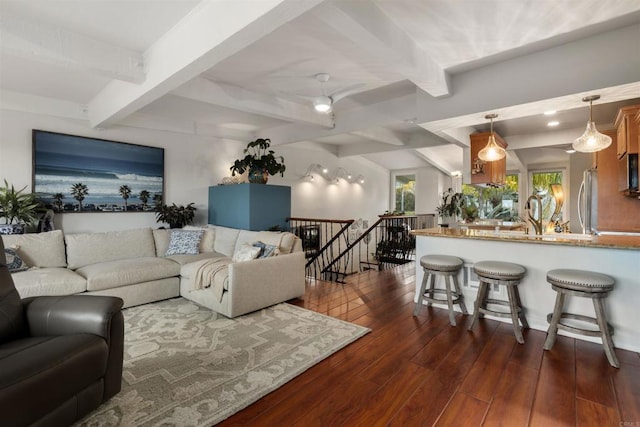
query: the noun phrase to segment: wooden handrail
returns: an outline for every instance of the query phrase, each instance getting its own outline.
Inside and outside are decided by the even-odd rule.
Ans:
[[[286,219],[288,220],[286,221],[297,221],[312,222],[333,223],[348,223],[350,224],[356,221],[352,219],[342,220],[321,219],[307,218],[290,217]]]

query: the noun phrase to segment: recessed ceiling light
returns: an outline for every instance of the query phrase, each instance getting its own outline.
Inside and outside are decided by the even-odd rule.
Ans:
[[[547,126],[551,127],[558,126],[560,122],[558,121],[551,121],[549,122],[548,122]]]
[[[576,150],[571,148],[571,149],[564,150],[566,151],[564,152],[571,154],[576,152]]]
[[[551,111],[546,111],[545,110],[544,115],[552,115],[556,114],[557,111],[555,110],[549,110]]]

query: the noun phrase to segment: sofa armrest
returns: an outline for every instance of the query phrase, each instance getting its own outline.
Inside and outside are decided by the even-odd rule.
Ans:
[[[28,325],[31,336],[46,336],[82,333],[89,333],[103,337],[109,341],[111,330],[111,323],[114,316],[121,315],[121,310],[123,303],[122,299],[115,297],[80,295],[72,295],[68,296],[47,296],[30,298],[23,300]]]
[[[294,298],[304,295],[305,291],[305,252],[297,252],[289,254],[229,264],[229,316],[234,317]]]
[[[123,363],[124,339],[124,320],[122,312],[123,300],[117,297],[106,296],[72,295],[70,296],[49,296],[35,297],[22,300],[24,305],[30,336],[45,336],[90,333],[104,338],[109,348],[106,372],[104,378],[103,403],[121,390]]]

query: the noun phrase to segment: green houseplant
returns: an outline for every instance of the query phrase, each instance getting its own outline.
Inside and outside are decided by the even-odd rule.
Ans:
[[[26,186],[17,191],[14,186],[9,184],[5,178],[3,187],[0,187],[0,218],[4,218],[4,225],[0,227],[0,234],[22,234],[25,230],[25,226],[34,223],[38,218],[38,210],[39,206],[33,194],[24,192]]]
[[[285,171],[284,158],[281,156],[275,156],[274,150],[269,150],[270,144],[270,139],[259,138],[254,141],[248,143],[247,147],[243,150],[245,157],[241,159],[237,159],[231,167],[232,177],[237,173],[241,174],[248,170],[249,173],[248,178],[250,183],[266,183],[269,175],[273,175],[280,173],[282,177]]]
[[[442,194],[441,201],[439,205],[436,209],[438,215],[444,219],[449,218],[455,219],[461,215],[464,201],[463,197],[463,193],[455,192],[450,188]]]
[[[157,207],[156,218],[158,222],[168,223],[172,229],[175,228],[181,228],[185,225],[192,223],[197,208],[194,205],[194,203],[190,203],[186,206],[180,205],[179,206],[174,203],[170,206],[162,204]]]

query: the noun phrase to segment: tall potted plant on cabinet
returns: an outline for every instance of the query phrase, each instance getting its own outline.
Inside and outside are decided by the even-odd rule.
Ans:
[[[250,183],[255,183],[266,184],[269,175],[273,175],[280,173],[282,177],[285,171],[284,158],[281,156],[276,156],[274,150],[269,150],[270,144],[270,139],[259,138],[249,143],[242,153],[246,154],[244,158],[235,160],[234,164],[230,168],[233,177],[237,173],[241,174],[248,170],[248,179]]]

